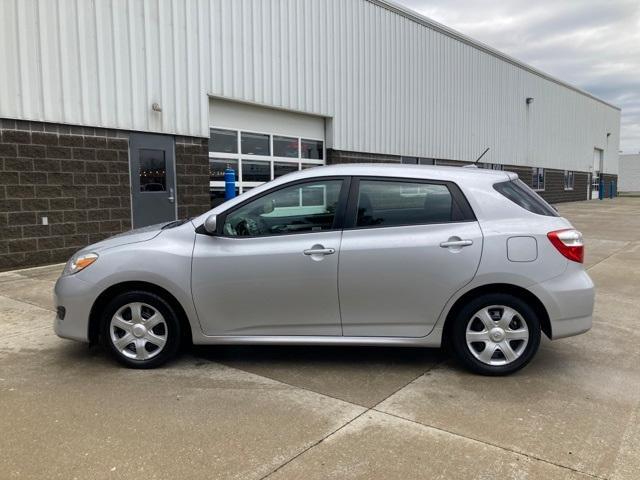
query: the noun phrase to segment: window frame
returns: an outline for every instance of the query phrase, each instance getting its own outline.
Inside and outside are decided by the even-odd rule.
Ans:
[[[544,192],[546,187],[546,169],[543,167],[532,167],[532,189],[536,192]],[[542,169],[542,188],[540,188],[539,178],[538,171]],[[533,181],[535,177],[535,182]]]
[[[368,229],[391,228],[414,226],[475,222],[477,219],[472,208],[463,192],[455,182],[449,181],[417,178],[403,177],[365,176],[354,176],[351,180],[348,202],[345,214],[344,225],[343,230],[357,230]],[[458,220],[426,222],[395,225],[377,225],[357,226],[357,207],[359,195],[360,182],[363,181],[377,181],[397,183],[399,182],[414,183],[433,185],[442,185],[448,188],[453,202],[454,202],[462,215],[462,219]]]
[[[274,179],[274,162],[290,163],[297,165],[297,171],[303,170],[303,165],[321,166],[326,165],[326,139],[290,134],[286,134],[265,130],[260,131],[247,129],[233,128],[216,125],[209,125],[209,133],[211,129],[231,131],[236,132],[237,149],[237,153],[209,151],[209,158],[223,160],[230,159],[237,160],[238,164],[238,175],[236,179],[236,183],[240,194],[267,182],[244,182],[242,172],[242,164],[243,160],[257,160],[268,161],[270,165],[270,181]],[[258,155],[242,154],[242,132],[247,133],[269,135],[269,141],[270,155]],[[273,142],[273,136],[294,138],[298,138],[298,158],[274,156]],[[323,148],[322,152],[323,160],[302,158],[301,145],[302,139],[322,142]],[[209,180],[209,189],[216,188],[224,188],[225,185],[223,181],[213,181]]]
[[[343,230],[352,177],[348,176],[321,176],[301,179],[276,186],[253,196],[225,210],[217,215],[216,222],[216,236],[225,238],[242,240],[243,239],[269,238],[281,236],[301,235],[339,231]],[[263,197],[281,190],[299,185],[310,184],[334,180],[341,180],[342,184],[332,227],[333,228],[319,231],[299,232],[288,232],[276,233],[269,235],[247,236],[237,236],[225,235],[223,229],[225,223],[228,215],[250,203]]]
[[[564,170],[564,175],[563,180],[564,186],[564,190],[567,191],[573,191],[575,187],[575,171]]]

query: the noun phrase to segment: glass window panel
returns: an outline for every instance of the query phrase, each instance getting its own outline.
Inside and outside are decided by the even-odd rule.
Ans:
[[[270,162],[266,161],[246,160],[243,159],[242,164],[242,168],[243,182],[266,182],[271,180],[270,175]]]
[[[297,163],[274,162],[274,179],[281,176],[298,170],[298,166]]]
[[[534,190],[545,190],[545,181],[544,168],[532,167],[532,185]]]
[[[370,226],[392,226],[447,222],[452,220],[452,198],[448,188],[444,185],[408,182],[361,180],[359,190],[356,225],[361,227]]]
[[[433,158],[420,158],[418,162],[422,165],[434,165],[435,163]]]
[[[313,159],[323,159],[323,142],[315,140],[301,139],[301,154],[302,158]]]
[[[507,198],[521,207],[533,213],[541,215],[557,217],[559,215],[553,208],[528,186],[518,178],[516,180],[497,183],[494,185],[494,189]]]
[[[401,157],[401,163],[404,164],[410,164],[414,165],[418,164],[418,160],[420,160],[416,157]]]
[[[210,170],[209,168],[210,177],[210,181],[224,181],[224,173],[227,167],[229,167],[233,169],[235,173],[235,178],[237,183],[239,177],[238,174],[238,160],[234,159],[218,159],[210,158],[209,160]]]
[[[227,216],[223,228],[225,234],[231,236],[265,236],[279,234],[314,232],[332,229],[343,180],[328,180],[295,185],[283,188],[254,200],[232,212]]]
[[[141,149],[139,152],[139,169],[140,191],[147,192],[166,191],[166,170],[165,153],[163,150]]]
[[[299,144],[298,138],[277,136],[273,136],[273,155],[279,157],[298,158]]]
[[[243,132],[241,133],[242,153],[245,154],[270,156],[270,136],[267,134],[263,134]]]
[[[238,153],[237,148],[237,132],[232,130],[214,129],[210,129],[209,151],[213,152],[232,153]]]
[[[303,163],[302,162],[301,167],[302,170],[315,167],[316,167],[320,166],[316,164],[307,164]]]
[[[214,187],[210,189],[210,195],[211,209],[221,204],[225,201],[225,187]],[[239,195],[239,190],[240,189],[236,188],[236,196]]]

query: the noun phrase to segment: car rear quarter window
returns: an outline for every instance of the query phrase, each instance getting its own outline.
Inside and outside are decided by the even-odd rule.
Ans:
[[[519,179],[502,182],[494,184],[494,189],[505,197],[528,211],[536,214],[555,217],[559,216],[555,209],[552,207],[535,192]]]

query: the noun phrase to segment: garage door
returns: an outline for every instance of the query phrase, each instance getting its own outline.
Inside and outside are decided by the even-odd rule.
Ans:
[[[224,171],[228,166],[236,172],[237,194],[242,193],[256,186],[290,172],[325,164],[325,123],[323,117],[256,106],[220,99],[210,99],[209,117],[210,123],[209,157],[210,169],[210,186],[212,206],[220,204],[224,199]]]

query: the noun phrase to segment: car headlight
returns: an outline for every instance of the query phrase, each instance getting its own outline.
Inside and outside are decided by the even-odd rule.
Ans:
[[[65,275],[71,275],[76,273],[88,267],[92,264],[98,259],[98,255],[95,253],[79,253],[81,254],[76,254],[71,257],[65,266],[63,273]]]

